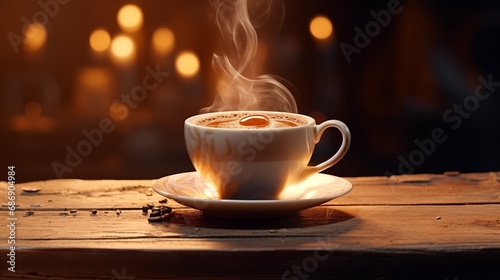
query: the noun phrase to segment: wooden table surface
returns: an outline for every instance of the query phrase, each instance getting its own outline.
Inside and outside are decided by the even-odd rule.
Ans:
[[[167,205],[172,207],[174,215],[170,221],[150,224],[140,208],[147,203],[160,204],[161,196],[151,191],[151,180],[54,180],[16,184],[16,205],[15,216],[11,217],[8,209],[7,182],[0,182],[1,217],[6,226],[0,226],[2,261],[0,279],[295,279],[500,279],[500,172],[467,174],[426,174],[385,177],[365,177],[345,178],[353,183],[353,190],[347,195],[288,217],[275,219],[245,220],[216,218],[169,200]],[[9,271],[8,254],[15,245],[15,272]],[[25,192],[23,188],[40,188],[38,192]],[[15,244],[9,244],[8,237],[14,233]],[[16,224],[13,233],[8,226],[13,220]],[[94,216],[89,212],[93,209],[99,211]]]

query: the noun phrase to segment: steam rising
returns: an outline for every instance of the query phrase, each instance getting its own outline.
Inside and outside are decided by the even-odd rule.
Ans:
[[[217,0],[211,2],[216,9],[217,23],[224,40],[230,40],[232,44],[232,54],[236,57],[231,57],[227,54],[219,55],[214,53],[213,62],[214,70],[220,75],[219,79],[225,87],[218,92],[212,106],[201,109],[201,113],[234,110],[260,110],[290,112],[297,113],[297,107],[293,96],[289,90],[272,75],[263,75],[256,77],[247,77],[251,72],[250,65],[256,54],[258,43],[257,33],[252,23],[249,13],[248,0]],[[253,7],[261,12],[253,16],[254,20],[268,17],[271,11],[272,1],[251,0]]]

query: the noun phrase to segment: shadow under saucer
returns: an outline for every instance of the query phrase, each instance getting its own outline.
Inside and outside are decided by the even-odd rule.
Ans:
[[[339,210],[323,207],[314,207],[283,217],[269,217],[263,216],[260,218],[249,219],[225,218],[208,214],[198,210],[174,210],[174,216],[170,222],[180,227],[187,226],[201,228],[207,228],[230,229],[236,230],[241,229],[267,229],[271,230],[275,229],[292,228],[304,228],[320,226],[344,222],[355,217]]]

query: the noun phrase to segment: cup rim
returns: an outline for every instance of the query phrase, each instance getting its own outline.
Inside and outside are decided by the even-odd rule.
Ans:
[[[297,116],[306,120],[306,124],[299,124],[296,126],[292,127],[268,128],[265,129],[269,130],[281,130],[298,129],[312,125],[316,123],[312,117],[305,115],[297,113],[287,112],[274,111],[254,110],[234,110],[230,111],[222,111],[216,112],[202,113],[189,117],[185,120],[185,124],[190,126],[204,128],[204,129],[223,130],[227,130],[236,131],[240,130],[245,131],[249,130],[246,128],[232,128],[210,127],[206,126],[197,124],[193,122],[193,120],[204,117],[208,117],[212,115],[223,114],[234,114],[245,113],[249,112],[257,114],[286,114],[290,115]]]

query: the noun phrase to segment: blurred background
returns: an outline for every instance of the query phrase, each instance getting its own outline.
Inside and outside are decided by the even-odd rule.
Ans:
[[[215,21],[215,11],[208,1],[155,0],[137,1],[22,0],[18,1],[2,1],[0,56],[0,166],[15,165],[17,182],[58,178],[104,178],[109,179],[156,178],[175,173],[194,170],[185,151],[183,139],[183,120],[211,104],[219,85],[211,64],[213,54],[221,51],[221,37]],[[285,13],[279,30],[275,19],[259,27],[259,52],[253,64],[256,73],[277,75],[289,81],[300,112],[312,116],[319,122],[331,118],[343,120],[351,128],[352,140],[351,149],[342,161],[325,172],[341,176],[356,176],[455,171],[468,172],[500,170],[500,4],[496,1],[406,1],[288,0],[275,3],[284,7]],[[312,162],[324,160],[338,148],[339,135],[329,130],[316,150]]]

